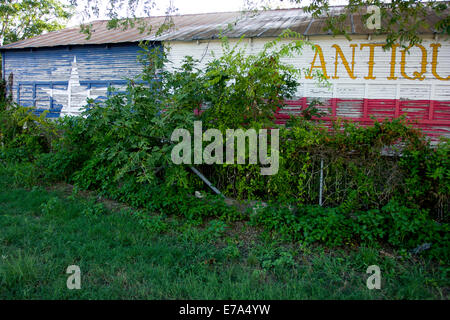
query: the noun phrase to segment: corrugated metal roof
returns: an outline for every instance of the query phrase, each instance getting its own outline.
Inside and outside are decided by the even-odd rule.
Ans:
[[[182,15],[172,16],[174,25],[171,29],[158,36],[153,32],[149,34],[140,32],[138,27],[125,30],[115,29],[108,29],[106,20],[92,22],[92,33],[90,38],[86,40],[86,34],[80,33],[80,27],[69,28],[49,33],[0,47],[1,50],[12,49],[46,47],[70,45],[105,44],[136,42],[143,40],[158,41],[183,41],[217,39],[221,31],[229,38],[252,37],[276,37],[284,30],[288,28],[306,36],[326,35],[331,33],[325,29],[325,17],[313,18],[301,9],[280,9],[253,13],[231,12]],[[356,13],[348,16],[344,24],[346,29],[352,35],[373,33],[361,23],[361,14]],[[166,21],[167,17],[155,17],[143,18],[146,23],[152,25],[154,31]],[[341,6],[331,7],[330,15],[342,14],[345,8]],[[433,26],[439,18],[436,14],[431,13],[427,17],[428,24]],[[434,30],[419,30],[423,33],[432,33]],[[232,26],[231,30],[226,28]]]

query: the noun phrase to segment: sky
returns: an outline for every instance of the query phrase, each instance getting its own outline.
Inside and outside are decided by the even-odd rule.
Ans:
[[[288,0],[280,1],[282,0],[154,0],[156,4],[155,8],[150,11],[151,16],[158,15],[165,15],[165,10],[170,6],[171,2],[175,8],[177,8],[176,14],[183,14],[206,13],[215,12],[238,11],[243,10],[248,2],[269,4],[271,8],[286,8],[296,6]],[[100,0],[104,5],[98,17],[83,18],[81,7],[80,5],[77,9],[78,13],[70,21],[69,26],[74,26],[84,22],[103,19],[108,19],[107,12],[104,8],[109,4],[109,0]],[[342,4],[347,1],[341,0],[331,0],[331,4]],[[143,10],[137,9],[137,16],[147,16]],[[302,1],[302,5],[308,4],[308,0]],[[121,10],[122,13],[126,15],[126,10]],[[77,0],[81,3],[88,0]],[[63,0],[67,2],[69,0]]]

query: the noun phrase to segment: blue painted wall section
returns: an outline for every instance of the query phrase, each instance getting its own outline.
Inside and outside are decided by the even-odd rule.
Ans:
[[[4,54],[5,53],[1,52],[2,69],[2,73],[1,71],[2,76],[2,80],[5,80],[6,79],[4,69],[5,71],[5,65]]]
[[[106,98],[109,85],[124,91],[128,79],[139,75],[142,70],[142,66],[138,59],[142,50],[135,42],[125,44],[69,46],[50,48],[43,48],[20,50],[6,50],[2,53],[3,57],[2,62],[4,66],[3,76],[7,78],[11,72],[14,78],[13,89],[13,97],[16,102],[24,106],[36,108],[36,113],[42,113],[45,109],[49,111],[48,117],[59,117],[62,109],[69,99],[62,94],[69,88],[69,80],[73,81],[74,64],[78,74],[76,81],[81,86],[80,90],[89,91],[91,97],[101,100]],[[85,100],[86,96],[80,96],[79,99]]]

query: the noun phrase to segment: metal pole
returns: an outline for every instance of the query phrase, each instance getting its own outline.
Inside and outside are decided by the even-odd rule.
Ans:
[[[322,206],[323,204],[322,198],[323,194],[323,159],[321,159],[321,163],[320,176],[320,182],[319,199],[319,205]]]
[[[225,196],[215,187],[214,186],[206,177],[195,168],[191,166],[190,165],[190,169],[206,183],[215,193],[225,198]]]

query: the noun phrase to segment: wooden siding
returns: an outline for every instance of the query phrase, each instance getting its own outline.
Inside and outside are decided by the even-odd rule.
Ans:
[[[49,117],[58,117],[62,109],[67,106],[68,100],[67,93],[70,79],[73,78],[74,59],[76,59],[76,75],[74,80],[80,85],[72,91],[72,104],[85,104],[87,96],[103,100],[107,94],[107,88],[111,86],[123,89],[127,82],[127,78],[133,78],[142,71],[142,66],[137,59],[141,50],[137,44],[129,44],[125,45],[98,45],[18,50],[4,51],[4,75],[6,79],[11,72],[14,78],[13,89],[13,99],[23,106],[36,107],[38,113],[49,109]],[[87,90],[89,94],[84,96],[80,93]]]
[[[324,64],[311,48],[306,47],[303,54],[285,59],[286,62],[300,68],[308,70],[313,66],[317,70],[326,71],[331,87],[318,86],[313,79],[302,78],[295,98],[291,101],[287,101],[287,106],[277,114],[277,121],[282,124],[289,115],[296,114],[314,99],[320,99],[324,104],[323,108],[329,122],[337,116],[364,124],[372,123],[372,115],[379,119],[392,118],[404,115],[419,127],[433,137],[444,135],[450,138],[450,41],[446,39],[425,39],[421,45],[411,48],[410,53],[403,54],[401,47],[385,51],[379,46],[385,42],[381,37],[369,40],[365,37],[355,37],[350,41],[343,38],[326,36],[318,36],[310,40],[322,49]],[[5,79],[12,72],[14,76],[13,96],[16,101],[25,106],[34,106],[39,110],[50,110],[50,116],[58,117],[68,104],[67,92],[72,92],[74,102],[81,103],[87,96],[99,99],[105,99],[108,86],[124,87],[127,78],[139,74],[142,69],[137,59],[140,50],[136,43],[118,45],[100,45],[14,50],[4,51]],[[220,40],[205,41],[176,41],[163,44],[170,47],[169,60],[173,62],[165,67],[169,69],[181,66],[184,56],[189,55],[201,61],[200,66],[204,67],[215,55],[221,55]],[[261,39],[245,39],[241,45],[247,47],[247,53],[258,53],[270,39]],[[69,91],[70,78],[75,83],[80,83],[76,89]],[[338,47],[347,61],[347,64],[338,53]],[[348,70],[353,68],[352,62],[354,62],[353,74]],[[231,40],[232,44],[238,40]]]
[[[384,51],[379,45],[385,43],[381,37],[369,41],[366,37],[354,37],[351,41],[338,37],[324,36],[309,39],[315,44],[321,47],[325,64],[322,66],[319,55],[314,60],[315,52],[307,46],[301,55],[285,59],[284,61],[296,67],[309,70],[314,65],[316,70],[326,71],[331,87],[319,87],[314,80],[303,78],[297,92],[296,98],[287,102],[287,106],[277,114],[277,123],[284,123],[289,115],[296,114],[314,99],[320,99],[325,104],[322,108],[326,115],[325,120],[332,121],[336,116],[366,124],[372,123],[371,115],[379,119],[398,117],[403,114],[432,137],[443,136],[450,137],[450,41],[446,39],[423,39],[422,47],[414,47],[403,56],[401,47],[395,48],[395,56],[391,50]],[[168,59],[174,63],[166,67],[170,69],[181,66],[184,55],[190,55],[201,61],[200,67],[204,67],[213,57],[222,54],[220,41],[206,41],[192,42],[175,41],[164,44],[170,48]],[[270,39],[245,39],[239,46],[246,47],[247,55],[259,52]],[[353,47],[355,48],[354,71],[352,78],[344,65],[341,56],[337,54],[336,46],[340,48],[347,61],[347,65],[351,70]],[[422,72],[422,65],[426,68],[421,78],[412,80],[415,76],[415,72]],[[435,59],[434,48],[435,44],[439,45],[437,59]],[[375,45],[372,59],[370,46]],[[230,40],[231,44],[236,44],[236,40]],[[433,62],[436,68],[433,73]]]

